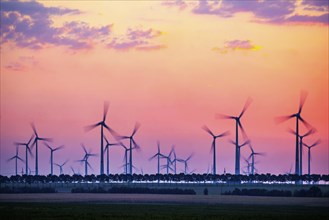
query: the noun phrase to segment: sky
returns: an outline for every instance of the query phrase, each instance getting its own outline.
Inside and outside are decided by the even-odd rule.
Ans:
[[[241,121],[255,151],[266,155],[255,159],[258,173],[286,173],[294,170],[295,136],[286,131],[295,127],[294,119],[277,125],[274,119],[278,116],[297,113],[301,91],[308,93],[301,116],[318,131],[314,134],[303,139],[305,143],[311,144],[321,138],[321,144],[313,148],[311,165],[312,173],[329,174],[328,127],[328,59],[328,1],[314,0],[298,1],[183,1],[1,1],[1,65],[1,128],[0,175],[12,175],[15,171],[15,162],[6,160],[16,155],[14,142],[27,142],[33,133],[30,123],[34,123],[40,136],[53,138],[52,146],[65,145],[64,149],[54,152],[54,161],[60,164],[69,159],[64,168],[64,173],[72,174],[71,167],[78,173],[84,174],[83,165],[76,161],[84,157],[81,143],[99,156],[90,158],[91,172],[99,175],[100,129],[85,132],[84,127],[102,120],[104,101],[110,102],[106,123],[120,135],[130,135],[137,121],[142,125],[134,137],[141,149],[133,152],[133,161],[137,173],[156,173],[157,160],[148,161],[157,152],[156,141],[160,140],[162,153],[168,154],[173,144],[178,158],[184,159],[193,153],[188,167],[198,173],[211,171],[212,162],[211,147],[212,137],[200,128],[206,124],[214,133],[231,132],[229,136],[219,139],[217,143],[217,173],[234,173],[235,146],[229,142],[235,138],[234,121],[215,118],[215,114],[239,115],[248,98],[253,99]],[[122,173],[124,150],[119,146],[113,146],[110,150],[110,173]],[[39,151],[39,174],[50,174],[50,150],[40,142]],[[246,146],[241,149],[241,170],[246,170],[243,158],[249,157],[250,149]],[[307,172],[307,152],[304,148],[303,173]],[[19,156],[25,159],[25,148],[19,147]],[[29,167],[34,171],[34,157],[29,157]],[[19,173],[25,167],[25,163],[18,161]],[[300,133],[307,133],[307,128],[301,124]],[[112,143],[116,141],[109,133],[105,132]],[[184,168],[182,164],[178,164],[179,173]],[[59,174],[59,169],[55,166],[55,174]]]

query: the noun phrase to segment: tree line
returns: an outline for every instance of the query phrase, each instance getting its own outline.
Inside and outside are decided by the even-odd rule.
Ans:
[[[201,183],[211,182],[216,183],[240,183],[244,182],[253,183],[294,183],[300,181],[306,182],[314,184],[318,183],[321,181],[328,183],[329,181],[329,175],[318,175],[320,174],[307,175],[283,174],[278,175],[268,174],[241,175],[225,174],[220,175],[206,174],[187,174],[182,173],[178,174],[132,174],[134,175],[126,174],[115,174],[105,175],[107,174],[97,175],[92,174],[84,176],[75,174],[71,176],[66,174],[58,175],[46,175],[48,176],[40,175],[14,175],[9,177],[0,175],[0,183],[63,183],[102,182],[152,182],[179,183],[179,182],[190,183],[194,182]]]

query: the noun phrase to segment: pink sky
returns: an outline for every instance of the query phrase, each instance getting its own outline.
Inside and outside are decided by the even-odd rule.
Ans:
[[[28,141],[32,133],[30,123],[34,122],[41,136],[54,138],[53,146],[65,145],[64,149],[55,153],[54,162],[61,163],[69,158],[69,163],[64,168],[64,173],[71,173],[70,166],[83,174],[83,166],[74,161],[83,158],[83,151],[80,146],[82,142],[95,153],[100,153],[99,131],[84,132],[83,127],[101,120],[104,101],[110,101],[107,123],[120,134],[128,136],[137,120],[142,125],[135,138],[141,147],[141,152],[134,152],[134,165],[146,173],[156,173],[156,161],[147,161],[156,151],[156,141],[160,140],[163,153],[168,153],[174,143],[178,157],[185,158],[195,153],[189,165],[199,173],[204,173],[213,164],[210,149],[212,138],[200,128],[205,124],[216,133],[231,130],[231,135],[217,142],[217,173],[234,172],[234,146],[228,142],[234,138],[234,121],[214,119],[216,113],[238,115],[249,96],[254,100],[241,120],[256,152],[265,152],[267,156],[256,158],[258,173],[284,173],[294,169],[295,138],[285,130],[295,127],[293,120],[278,125],[273,121],[276,116],[297,113],[301,89],[309,92],[302,114],[305,119],[317,129],[317,133],[304,139],[309,144],[321,138],[321,144],[312,150],[312,172],[328,174],[328,59],[328,1],[290,1],[286,2],[256,1],[245,4],[241,1],[179,1],[113,1],[101,1],[96,4],[90,1],[76,3],[72,1],[22,2],[1,1],[1,152],[0,175],[10,175],[14,173],[14,160],[7,163],[7,159],[15,155],[15,141]],[[122,173],[123,150],[117,146],[110,150],[111,173]],[[39,153],[40,174],[48,174],[50,169],[48,149],[41,143]],[[89,159],[95,174],[99,174],[99,157]],[[242,150],[242,157],[248,157],[251,151],[246,146]],[[29,157],[30,168],[34,171],[34,159]],[[304,174],[307,166],[306,151],[304,151]],[[26,157],[22,147],[19,152],[20,157]],[[25,163],[19,162],[19,170],[25,167]],[[241,157],[241,167],[246,166]],[[306,131],[302,126],[302,134]]]

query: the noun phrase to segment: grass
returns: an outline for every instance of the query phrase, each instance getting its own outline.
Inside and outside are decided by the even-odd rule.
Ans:
[[[245,220],[252,219],[281,219],[279,220],[290,219],[306,220],[313,219],[327,219],[329,212],[327,207],[293,206],[237,205],[209,205],[203,204],[191,205],[179,204],[175,205],[163,204],[111,204],[89,203],[14,203],[2,202],[0,205],[0,219],[80,219],[129,219],[133,220],[142,219],[174,219],[181,220],[186,219],[190,220],[195,219],[241,219]]]

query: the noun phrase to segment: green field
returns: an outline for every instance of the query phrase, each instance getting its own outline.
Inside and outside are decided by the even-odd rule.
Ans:
[[[130,219],[134,220],[139,219],[175,219],[179,220],[184,219],[241,219],[245,220],[250,219],[297,219],[302,220],[319,219],[323,220],[328,218],[329,212],[328,207],[293,206],[237,205],[221,205],[193,204],[189,205],[185,204],[113,204],[87,203],[12,203],[2,202],[0,205],[0,219],[112,219]]]

